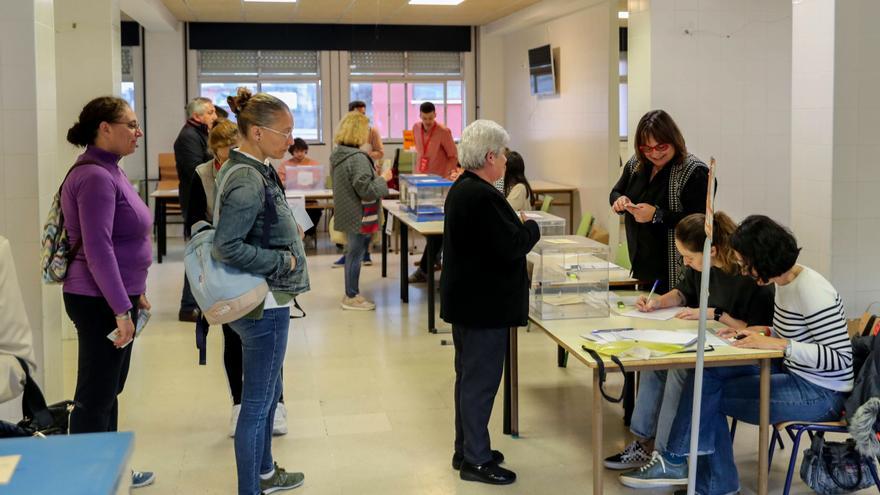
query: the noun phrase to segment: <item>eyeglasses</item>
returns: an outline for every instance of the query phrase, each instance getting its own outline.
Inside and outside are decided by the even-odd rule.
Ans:
[[[639,146],[639,150],[643,153],[646,154],[650,153],[654,151],[662,153],[667,151],[671,145],[667,143],[662,143],[655,146],[649,146],[645,145]]]
[[[123,122],[122,121],[112,122],[113,124],[117,124],[124,125],[129,128],[129,129],[134,131],[138,131],[142,130],[142,129],[138,121],[134,120],[133,121]]]
[[[292,135],[293,129],[285,133],[281,131],[276,130],[269,127],[260,126],[256,126],[258,127],[272,132],[285,138],[285,140],[289,139]]]

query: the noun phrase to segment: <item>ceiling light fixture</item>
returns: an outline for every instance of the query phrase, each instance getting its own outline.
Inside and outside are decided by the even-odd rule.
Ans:
[[[465,0],[409,0],[409,5],[432,5],[453,6],[457,5],[463,2]]]
[[[297,0],[243,0],[244,2],[249,3],[296,3]]]
[[[629,17],[629,12],[627,11],[619,11],[618,14],[618,19],[628,19]]]

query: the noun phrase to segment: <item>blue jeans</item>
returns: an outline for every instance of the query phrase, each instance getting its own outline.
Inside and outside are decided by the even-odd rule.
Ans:
[[[242,349],[243,383],[241,408],[236,429],[234,444],[238,478],[238,495],[251,495],[260,494],[259,475],[271,472],[273,468],[271,445],[274,413],[282,390],[280,374],[287,346],[290,308],[265,309],[262,319],[256,320],[242,318],[229,324],[233,331],[241,337]]]
[[[740,489],[728,424],[727,416],[752,424],[759,424],[759,395],[760,391],[759,368],[755,366],[705,368],[702,394],[696,487],[696,491],[702,495],[714,495],[731,493]],[[770,424],[794,420],[816,422],[839,420],[846,395],[814,384],[790,372],[779,363],[774,361],[771,371],[770,384]],[[686,381],[682,393],[677,414],[672,426],[666,453],[678,456],[689,455],[690,430],[692,421],[693,374]]]
[[[677,412],[682,390],[689,374],[693,374],[691,370],[675,369],[667,371],[665,370],[647,371],[640,373],[639,387],[631,422],[630,430],[636,435],[645,439],[655,438],[655,449],[662,452],[666,447],[673,421]]]
[[[368,249],[372,235],[356,233],[358,234],[347,233],[347,243],[345,249],[345,263],[344,268],[345,290],[345,295],[350,298],[359,294],[359,279],[363,258]]]

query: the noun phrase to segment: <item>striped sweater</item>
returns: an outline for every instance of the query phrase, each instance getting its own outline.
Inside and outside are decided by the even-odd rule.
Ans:
[[[835,289],[821,274],[804,266],[801,272],[789,285],[776,285],[773,331],[776,336],[791,340],[791,355],[783,361],[791,372],[815,384],[835,391],[846,392],[853,389],[853,367],[852,346],[848,334],[845,316],[841,298]]]

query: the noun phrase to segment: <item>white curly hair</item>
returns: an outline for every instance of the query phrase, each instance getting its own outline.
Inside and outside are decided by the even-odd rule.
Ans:
[[[463,130],[458,148],[460,165],[464,170],[478,170],[484,167],[487,153],[493,152],[497,155],[503,152],[510,140],[510,136],[504,128],[497,123],[490,120],[481,119],[473,122]]]

